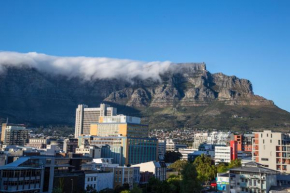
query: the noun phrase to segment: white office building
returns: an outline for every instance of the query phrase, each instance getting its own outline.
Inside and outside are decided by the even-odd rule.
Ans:
[[[229,146],[225,147],[227,146],[215,146],[215,164],[222,163],[230,163],[231,161],[231,147]]]
[[[182,157],[181,159],[184,160],[188,160],[188,154],[190,154],[195,153],[193,152],[197,150],[193,149],[185,148],[180,148],[178,151],[181,153]]]

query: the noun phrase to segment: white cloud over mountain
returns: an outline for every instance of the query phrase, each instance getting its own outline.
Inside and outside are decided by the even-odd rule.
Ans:
[[[135,77],[138,77],[142,79],[152,78],[157,80],[161,77],[159,75],[168,70],[175,68],[175,64],[169,61],[159,62],[161,61],[147,62],[138,61],[123,59],[119,59],[99,57],[64,57],[52,56],[44,54],[34,52],[24,53],[0,51],[0,70],[3,71],[5,66],[24,67],[22,66],[32,67],[45,72],[68,76],[69,77],[79,77],[85,80],[97,79],[124,78],[130,80]]]

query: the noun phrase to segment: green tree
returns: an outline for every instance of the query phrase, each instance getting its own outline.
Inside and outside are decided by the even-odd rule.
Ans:
[[[86,188],[85,192],[88,193],[97,193],[97,192],[93,187],[88,185]]]
[[[241,167],[241,160],[239,159],[234,159],[236,160],[232,160],[229,164],[225,163],[221,163],[216,166],[218,174],[219,173],[224,173],[231,169],[231,168],[240,167]]]
[[[219,163],[221,164],[216,165],[217,171],[217,173],[223,173],[227,172],[229,168],[228,169],[228,164],[224,163]]]
[[[182,155],[180,152],[171,151],[167,151],[164,156],[164,161],[167,163],[173,163],[180,159],[181,159]]]
[[[170,193],[179,193],[180,191],[180,185],[181,181],[179,176],[175,175],[171,175],[167,180],[167,184],[168,183],[170,189]]]
[[[196,170],[195,165],[190,163],[187,163],[184,167],[181,173],[182,177],[181,184],[181,193],[199,193],[201,189],[201,187],[199,179],[197,178],[198,174]]]
[[[215,178],[216,176],[217,171],[215,166],[213,162],[210,157],[203,154],[202,155],[196,158],[194,162],[194,164],[196,168],[198,175],[198,179],[202,182],[209,184],[209,182]]]
[[[120,192],[122,193],[132,193],[128,190],[124,190],[122,191]]]
[[[153,177],[154,178],[150,178],[148,183],[147,190],[148,192],[153,193],[169,193],[170,191],[170,187],[168,183],[166,182],[168,181],[161,181]]]
[[[54,188],[52,192],[53,193],[63,193],[62,189],[59,187],[55,188]]]
[[[185,160],[178,160],[176,161],[168,167],[172,169],[173,169],[173,170],[178,172],[179,175],[181,171],[188,162]]]
[[[129,192],[132,193],[142,193],[142,189],[140,188],[136,185],[134,185],[133,189]]]
[[[229,165],[230,170],[232,168],[238,167],[241,167],[241,160],[239,159],[234,159],[236,160],[232,160]]]
[[[107,189],[104,189],[98,192],[101,193],[114,193],[114,191],[115,190],[111,189],[105,188]]]
[[[129,190],[129,184],[128,183],[124,183],[123,186],[119,186],[121,185],[115,187],[114,192],[115,193],[121,193],[122,191]]]

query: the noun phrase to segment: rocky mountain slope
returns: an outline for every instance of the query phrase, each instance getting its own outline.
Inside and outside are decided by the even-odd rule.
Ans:
[[[0,75],[0,116],[3,121],[9,116],[10,121],[27,123],[39,125],[48,124],[74,124],[75,110],[78,104],[83,103],[93,107],[105,102],[117,107],[120,114],[121,113],[143,117],[144,122],[149,123],[151,128],[168,128],[183,127],[206,128],[219,128],[223,129],[232,128],[255,128],[290,127],[290,113],[276,107],[273,102],[254,94],[250,81],[232,76],[227,76],[221,73],[212,74],[206,70],[205,64],[185,63],[160,75],[160,80],[147,79],[143,80],[137,77],[130,81],[119,79],[104,79],[85,81],[79,78],[70,78],[48,74],[29,67],[7,67]]]

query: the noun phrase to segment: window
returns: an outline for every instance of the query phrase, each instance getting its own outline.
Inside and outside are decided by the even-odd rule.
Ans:
[[[269,159],[267,158],[261,158],[262,161],[269,161]]]

